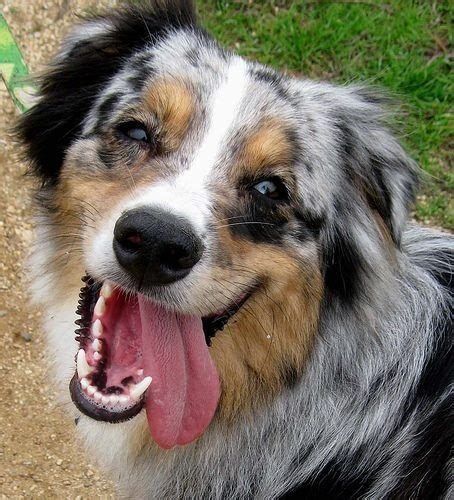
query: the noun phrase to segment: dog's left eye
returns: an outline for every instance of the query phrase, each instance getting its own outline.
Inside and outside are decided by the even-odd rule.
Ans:
[[[138,122],[129,122],[120,125],[119,128],[120,132],[128,138],[134,141],[142,143],[150,144],[151,140],[150,136],[145,126]]]
[[[267,179],[259,182],[251,186],[256,193],[261,195],[272,200],[283,200],[287,198],[288,194],[287,190],[283,182],[278,179]]]

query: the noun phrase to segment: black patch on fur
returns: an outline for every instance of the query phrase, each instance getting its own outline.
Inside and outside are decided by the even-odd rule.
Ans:
[[[134,75],[129,76],[127,79],[128,84],[129,84],[134,92],[138,94],[143,90],[146,83],[150,79],[153,74],[152,70],[147,68],[138,73]]]
[[[415,440],[411,454],[403,465],[400,475],[402,479],[390,493],[389,498],[411,498],[426,499],[431,498],[438,499],[444,498],[449,484],[447,476],[450,461],[454,456],[451,445],[454,441],[454,428],[452,424],[454,417],[454,397],[452,393],[441,402],[432,401],[431,407],[419,408],[417,413],[425,412],[427,418],[422,418],[418,427],[414,430]],[[432,406],[436,406],[436,410],[432,411]]]
[[[105,32],[78,43],[63,60],[55,60],[50,69],[39,82],[41,100],[31,110],[24,114],[17,127],[18,135],[26,146],[29,159],[31,160],[34,173],[40,177],[44,184],[52,185],[57,182],[66,150],[80,133],[81,123],[91,108],[94,101],[108,81],[121,67],[130,55],[145,45],[155,42],[164,36],[169,28],[193,28],[196,23],[194,6],[192,0],[166,0],[152,6],[126,6],[108,15],[92,18],[107,23],[112,27]]]
[[[283,84],[283,77],[278,73],[270,69],[264,68],[259,69],[255,69],[250,72],[251,77],[258,81],[263,82],[271,86],[274,91],[284,100],[293,105],[293,99],[284,87]]]
[[[150,80],[153,75],[155,71],[151,64],[153,60],[153,56],[148,52],[144,53],[140,53],[135,55],[131,61],[128,61],[128,67],[131,71],[131,75],[127,77],[127,81],[129,85],[130,85],[134,92],[139,93],[143,90],[145,83]]]
[[[355,453],[349,455],[341,453],[340,456],[328,462],[325,466],[318,470],[310,477],[279,498],[287,500],[293,499],[316,500],[324,499],[343,500],[349,500],[363,498],[370,487],[379,464],[370,464],[367,470],[358,466],[363,462],[373,444],[362,444]],[[296,469],[304,458],[304,456],[293,462],[292,467]],[[292,476],[292,470],[290,470],[288,475]],[[310,449],[305,453],[309,454]]]
[[[255,243],[262,243],[279,244],[286,231],[287,220],[271,209],[257,204],[247,203],[244,208],[230,213],[229,227],[232,234],[249,240]]]
[[[325,286],[327,298],[334,296],[340,299],[345,303],[352,304],[357,297],[360,290],[361,282],[361,274],[365,270],[361,252],[357,247],[351,236],[342,230],[340,224],[337,224],[328,231],[328,236],[324,242],[322,250],[324,270]]]
[[[285,366],[282,370],[282,378],[284,382],[284,385],[288,388],[294,388],[300,380],[301,376],[301,370],[298,370],[296,367],[292,366]]]
[[[353,482],[341,481],[338,476],[340,471],[326,467],[322,470],[323,478],[311,480],[303,483],[291,491],[279,497],[282,500],[345,500],[349,500],[361,498],[362,485],[357,482]]]
[[[434,340],[434,346],[423,372],[415,392],[415,401],[433,399],[439,398],[454,381],[454,347],[452,335],[454,331],[453,312],[452,307],[444,317],[440,317],[438,326],[435,331]]]
[[[300,241],[304,241],[309,237],[318,239],[321,230],[326,222],[324,217],[315,214],[304,208],[297,208],[294,212],[296,218],[299,223],[299,227],[298,232],[300,234],[295,235]]]
[[[94,129],[94,133],[97,134],[101,133],[103,131],[104,127],[108,121],[110,115],[115,107],[123,96],[122,94],[118,93],[117,94],[113,94],[108,97],[100,104],[97,115],[97,121]]]

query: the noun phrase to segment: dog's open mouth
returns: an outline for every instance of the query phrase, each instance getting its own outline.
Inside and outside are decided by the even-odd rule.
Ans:
[[[246,292],[224,311],[204,318],[174,312],[152,301],[143,295],[127,293],[107,282],[101,285],[88,276],[83,278],[85,284],[81,291],[77,312],[80,316],[76,339],[80,345],[76,358],[77,370],[70,384],[71,397],[80,411],[94,419],[115,423],[127,420],[138,414],[145,405],[150,431],[155,441],[164,448],[187,444],[201,435],[213,418],[218,402],[220,389],[218,375],[208,349],[211,339],[240,309],[251,295],[250,291]]]

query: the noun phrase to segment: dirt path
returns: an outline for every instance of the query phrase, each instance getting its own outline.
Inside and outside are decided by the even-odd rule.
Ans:
[[[0,366],[0,498],[112,498],[112,487],[92,464],[88,463],[81,450],[74,442],[74,425],[60,409],[53,407],[52,381],[47,379],[43,335],[39,328],[39,311],[33,311],[26,300],[27,279],[22,277],[22,262],[32,239],[29,197],[30,182],[23,179],[24,165],[15,158],[15,148],[5,129],[14,123],[16,115],[5,89],[0,81],[0,331],[1,335]],[[5,16],[18,40],[26,60],[32,71],[39,70],[55,49],[57,42],[73,20],[73,13],[96,3],[84,0],[0,0],[0,10]],[[96,1],[97,6],[108,3]]]

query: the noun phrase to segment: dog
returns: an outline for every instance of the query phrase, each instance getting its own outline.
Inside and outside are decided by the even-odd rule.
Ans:
[[[31,263],[33,295],[44,311],[44,329],[62,400],[68,403],[88,452],[116,482],[120,495],[135,498],[365,498],[369,499],[452,498],[453,393],[452,308],[453,237],[406,222],[418,183],[418,168],[399,143],[390,126],[390,101],[379,93],[362,86],[340,86],[287,76],[221,48],[198,24],[191,1],[163,0],[133,5],[83,20],[68,37],[39,83],[40,99],[21,119],[17,129],[37,182],[35,197],[37,236]]]

